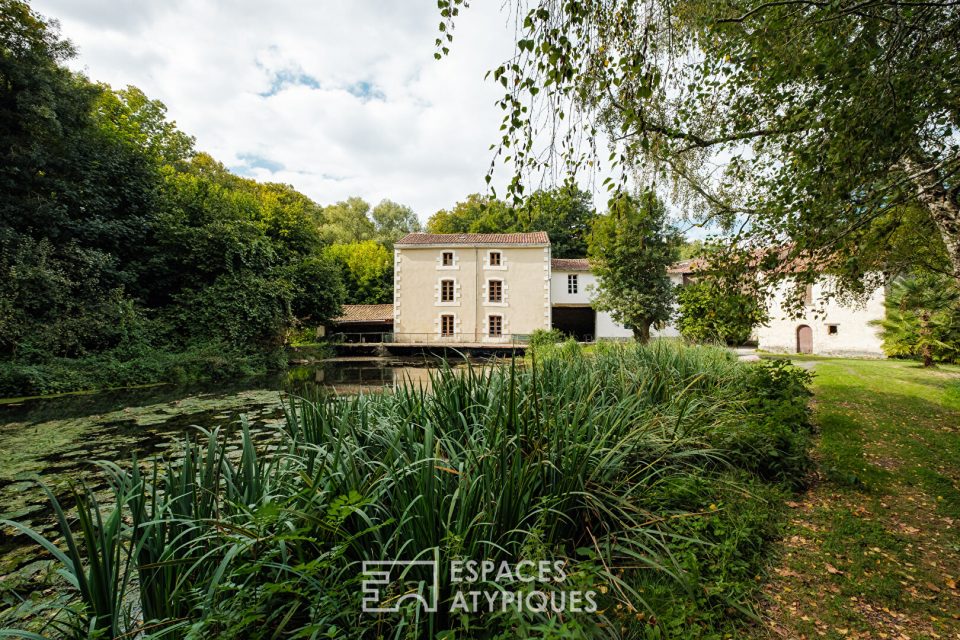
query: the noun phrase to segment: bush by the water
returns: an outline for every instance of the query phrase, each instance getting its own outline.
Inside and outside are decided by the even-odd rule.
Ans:
[[[290,400],[287,418],[269,448],[258,450],[245,427],[238,452],[216,432],[201,435],[172,461],[124,468],[102,465],[113,481],[113,504],[99,504],[93,494],[78,492],[79,523],[61,514],[60,546],[44,541],[69,578],[56,609],[38,615],[36,602],[7,615],[70,637],[313,638],[588,638],[730,637],[744,621],[770,539],[777,533],[779,504],[806,467],[807,373],[779,364],[742,364],[722,350],[658,342],[647,346],[602,344],[592,355],[562,349],[528,364],[441,370],[427,387],[406,385],[386,394]],[[563,561],[567,578],[563,583],[501,584],[506,590],[595,590],[599,611],[575,615],[512,609],[484,615],[448,614],[456,590],[445,567],[453,559],[508,561]],[[437,559],[440,563],[440,613],[428,614],[405,602],[401,614],[362,614],[361,562],[394,559]]]
[[[266,353],[247,353],[216,342],[212,342],[172,353],[161,349],[145,349],[135,357],[111,351],[82,358],[46,358],[34,363],[0,361],[0,397],[56,394],[89,389],[102,389],[153,384],[160,381],[179,384],[202,380],[217,381],[260,375],[286,366],[286,353],[280,350]]]

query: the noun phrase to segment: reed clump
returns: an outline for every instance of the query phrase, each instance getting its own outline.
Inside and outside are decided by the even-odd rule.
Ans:
[[[65,579],[64,599],[20,610],[35,633],[79,638],[162,637],[284,638],[671,637],[672,624],[701,631],[727,628],[750,617],[749,605],[768,542],[776,532],[780,501],[806,472],[809,429],[806,407],[808,374],[781,364],[742,365],[723,350],[656,341],[650,345],[601,345],[587,356],[572,347],[544,353],[525,365],[508,361],[491,366],[438,370],[427,387],[407,383],[389,394],[289,398],[286,422],[270,450],[258,449],[244,423],[239,455],[229,455],[226,439],[216,429],[187,440],[177,458],[127,466],[100,464],[112,483],[112,502],[103,504],[81,487],[77,491],[78,518],[68,517],[51,494],[60,522],[61,541],[55,543],[14,524],[56,556]],[[579,614],[512,610],[470,615],[449,612],[456,589],[444,567],[456,559],[516,563],[520,560],[562,562],[567,580],[543,588],[596,590],[599,611]],[[410,604],[396,614],[369,614],[361,611],[363,560],[436,560],[440,567],[439,612],[426,614]]]

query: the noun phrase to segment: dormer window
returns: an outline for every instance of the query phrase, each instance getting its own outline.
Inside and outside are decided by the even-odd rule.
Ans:
[[[498,251],[492,251],[489,255],[489,266],[501,266],[501,253]]]
[[[446,267],[454,265],[454,253],[450,251],[446,251],[442,253],[442,262],[441,260],[442,266]]]

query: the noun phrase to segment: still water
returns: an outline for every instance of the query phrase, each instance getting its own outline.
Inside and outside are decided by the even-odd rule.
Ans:
[[[49,504],[36,480],[41,480],[61,496],[67,496],[71,485],[82,481],[102,485],[91,461],[104,460],[126,463],[135,454],[141,459],[163,454],[197,427],[235,429],[241,416],[246,416],[259,437],[269,437],[269,433],[282,420],[285,395],[319,387],[338,394],[352,394],[392,387],[402,381],[428,385],[430,372],[443,364],[437,359],[343,358],[291,369],[279,375],[230,383],[181,387],[170,385],[31,400],[0,404],[0,519],[16,520],[45,533],[54,529]],[[22,568],[29,561],[19,552],[26,539],[12,535],[13,529],[0,528],[0,576]]]

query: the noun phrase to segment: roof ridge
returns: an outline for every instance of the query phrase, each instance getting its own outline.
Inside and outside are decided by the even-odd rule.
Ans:
[[[533,245],[550,244],[549,236],[546,231],[533,231],[531,232],[487,233],[454,233],[440,234],[420,232],[413,232],[406,235],[393,244],[397,245],[456,244],[529,244]]]

